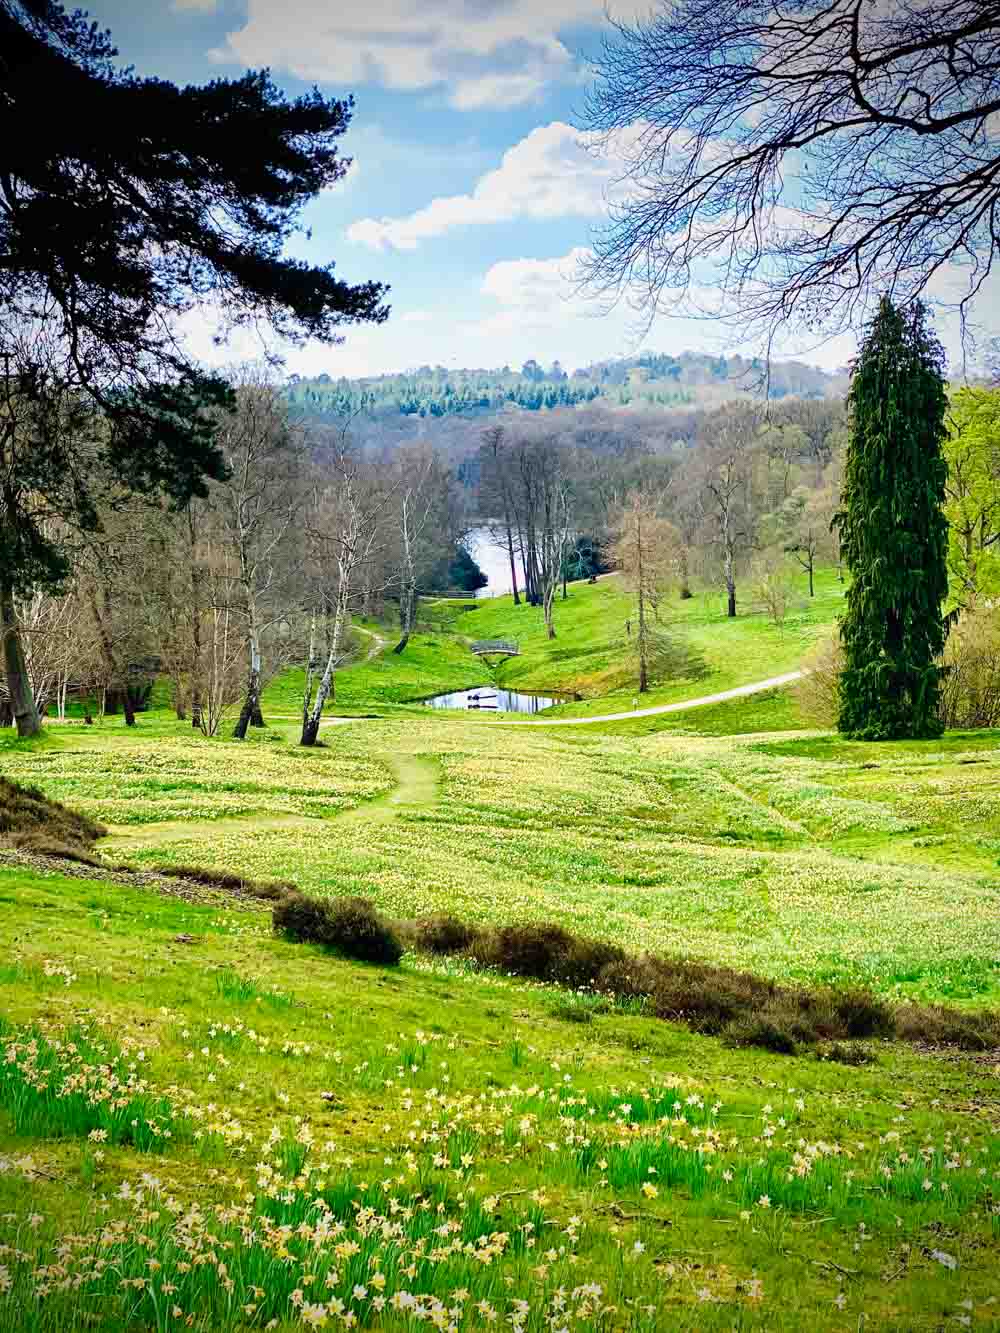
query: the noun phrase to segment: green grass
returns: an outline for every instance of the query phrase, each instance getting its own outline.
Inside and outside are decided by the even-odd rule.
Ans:
[[[620,1005],[407,956],[399,969],[367,968],[273,936],[266,906],[200,890],[197,903],[0,861],[0,1330],[240,1329],[321,1326],[430,1327],[439,1301],[443,1327],[543,1330],[936,1329],[962,1321],[995,1328],[1000,1172],[994,1064],[875,1042],[863,1067],[731,1048]],[[206,740],[164,714],[51,729],[38,744],[0,738],[0,770],[109,824],[108,856],[136,865],[201,864],[260,878],[290,879],[319,894],[366,893],[391,917],[445,909],[473,922],[548,919],[625,945],[736,964],[777,978],[872,985],[881,995],[996,1005],[1000,996],[1000,733],[952,734],[935,743],[863,746],[803,728],[787,691],[616,725],[546,730],[424,710],[408,700],[482,679],[457,634],[506,632],[503,618],[537,613],[492,603],[466,614],[445,605],[426,612],[457,623],[419,635],[403,657],[361,661],[340,674],[335,710],[384,715],[324,730],[322,749],[298,749],[294,678],[271,687],[268,729],[245,744]],[[709,674],[695,685],[659,685],[660,695],[706,693],[788,669],[837,602],[829,581],[815,607],[780,635],[758,616],[727,622],[704,603],[681,610]],[[511,685],[609,681],[616,664],[586,650],[621,612],[607,580],[559,605],[555,651],[530,628]]]
[[[326,713],[348,715],[382,710],[388,706],[409,703],[451,689],[461,689],[480,683],[484,677],[482,667],[469,651],[464,637],[448,626],[439,632],[414,635],[403,655],[390,651],[398,638],[388,627],[377,630],[387,641],[386,650],[371,661],[364,658],[337,674],[335,697],[327,704]],[[263,699],[265,713],[301,717],[304,672],[294,668],[270,685]],[[362,640],[361,649],[365,652],[370,645],[368,640]],[[459,622],[458,629],[468,633],[466,624]]]
[[[484,601],[480,610],[455,616],[456,628],[483,638],[512,636],[519,640],[522,655],[502,667],[499,680],[508,687],[545,692],[579,693],[583,700],[562,706],[552,716],[570,716],[628,710],[637,694],[632,669],[628,665],[627,619],[636,620],[634,603],[618,576],[606,575],[593,585],[583,582],[570,584],[568,601],[557,600],[555,610],[556,640],[547,640],[540,607],[514,606],[511,596]],[[794,670],[819,633],[831,625],[843,606],[843,586],[832,569],[818,574],[815,597],[809,600],[803,577],[783,626],[778,627],[749,600],[742,602],[736,620],[727,619],[723,600],[716,591],[704,591],[687,600],[672,599],[661,611],[661,628],[674,638],[695,669],[668,679],[655,680],[640,704],[644,707],[716,692]]]
[[[63,959],[76,977],[48,999],[0,975],[8,1067],[0,1088],[0,1243],[15,1246],[0,1258],[0,1329],[61,1329],[80,1319],[98,1329],[169,1328],[189,1317],[202,1328],[303,1327],[296,1290],[313,1306],[334,1299],[369,1323],[377,1294],[445,1303],[462,1330],[491,1327],[477,1305],[504,1317],[524,1309],[523,1328],[541,1331],[562,1291],[578,1312],[590,1283],[618,1314],[568,1325],[611,1329],[856,1328],[860,1316],[879,1329],[931,1329],[971,1308],[983,1328],[992,1320],[1000,1152],[980,1107],[995,1095],[990,1069],[878,1046],[876,1065],[854,1069],[731,1049],[637,1014],[599,1006],[581,1023],[548,991],[410,962],[392,972],[350,964],[270,936],[265,913],[236,912],[8,868],[0,871],[5,920],[20,965]],[[141,1081],[146,1099],[178,1131],[169,1138],[107,1132],[88,1107],[43,1096],[23,1115],[23,1050],[34,1040],[43,1063],[59,1041],[64,1075],[84,1080],[87,1068]],[[279,1010],[257,1001],[274,985],[293,1000]],[[376,1326],[411,1326],[390,1304]],[[87,1013],[87,1033],[67,1031],[72,1013]],[[340,1228],[327,1244],[315,1244],[314,1227]]]
[[[121,729],[73,729],[44,749],[0,750],[3,770],[101,818],[111,829],[107,854],[138,866],[201,865],[260,879],[290,879],[312,893],[370,895],[391,918],[447,910],[464,919],[502,922],[547,918],[638,951],[680,952],[786,979],[864,983],[887,995],[970,1001],[996,996],[1000,988],[997,860],[1000,855],[1000,750],[996,733],[914,745],[857,745],[806,732],[700,735],[666,729],[643,735],[632,722],[614,728],[545,729],[423,713],[329,728],[323,748],[307,753],[294,746],[294,723],[249,747],[194,738],[178,724],[153,721],[140,737]]]

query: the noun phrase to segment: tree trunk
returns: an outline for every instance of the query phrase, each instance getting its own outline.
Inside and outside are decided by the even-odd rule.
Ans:
[[[518,589],[516,565],[512,536],[512,532],[509,520],[505,523],[506,529],[508,553],[510,565],[513,597],[513,602],[515,606],[520,604],[520,598]]]
[[[342,635],[348,619],[350,594],[350,571],[341,566],[336,603],[326,666],[311,707],[304,707],[302,735],[299,743],[303,746],[314,746],[317,742],[324,704],[331,693]]]
[[[400,618],[401,624],[401,638],[393,650],[394,654],[402,654],[407,645],[413,627],[416,596],[416,580],[411,540],[410,515],[410,505],[412,493],[408,491],[403,499],[401,513],[401,533],[403,545],[403,564],[401,572]]]
[[[13,709],[9,699],[0,699],[0,727],[8,727],[13,725],[14,719]]]
[[[201,662],[202,650],[200,608],[196,603],[193,608],[192,631],[191,707],[191,724],[193,729],[201,729],[202,723],[203,701],[201,675]],[[192,575],[192,583],[197,586],[201,582]]]
[[[33,696],[20,636],[17,625],[12,590],[7,584],[0,584],[0,627],[3,639],[3,660],[11,707],[19,738],[28,738],[39,734],[41,730],[41,720]]]
[[[734,569],[734,557],[731,549],[727,549],[725,556],[725,580],[728,597],[727,617],[735,618],[737,613],[736,608],[736,593]]]
[[[543,610],[548,640],[556,639],[556,632],[554,627],[553,612],[553,604],[556,587],[556,583],[553,580],[545,589]]]
[[[192,621],[191,628],[191,640],[192,658],[190,666],[190,682],[191,725],[193,729],[201,729],[202,723],[203,697],[201,673],[202,669],[201,615],[202,603],[201,596],[204,574],[199,562],[193,502],[187,506],[188,530],[190,545],[190,580]]]
[[[690,584],[689,555],[687,545],[681,545],[679,557],[679,579],[680,583],[679,594],[681,600],[686,600],[692,597]]]
[[[402,654],[406,647],[413,628],[415,597],[415,587],[407,583],[402,590],[400,601],[401,637],[392,651],[396,654]]]
[[[255,630],[251,630],[250,664],[247,690],[241,712],[232,732],[235,739],[245,740],[247,730],[253,721],[255,715],[260,716],[259,703],[262,685],[261,658]]]
[[[808,567],[809,589],[809,594],[810,598],[814,597],[814,568],[812,559],[810,558]]]
[[[530,551],[527,533],[522,531],[521,541],[522,545],[521,550],[522,576],[525,601],[530,605],[536,605],[530,563]]]
[[[639,683],[638,688],[640,694],[648,691],[647,645],[643,559],[642,532],[641,521],[637,508],[636,519],[636,536],[638,608]]]

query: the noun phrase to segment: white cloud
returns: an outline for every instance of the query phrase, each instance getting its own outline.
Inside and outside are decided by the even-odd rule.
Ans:
[[[604,7],[602,0],[421,0],[369,0],[364,4],[336,5],[330,0],[249,0],[245,26],[228,34],[226,46],[213,54],[218,59],[286,70],[305,80],[335,83],[377,82],[394,89],[410,91],[444,88],[451,104],[462,110],[509,107],[535,101],[550,81],[576,76],[576,61],[557,34],[573,24],[602,22]],[[180,0],[197,6],[206,0]]]
[[[536,128],[504,154],[500,166],[481,177],[470,194],[439,197],[407,217],[359,220],[348,228],[348,239],[379,249],[413,250],[423,241],[443,235],[453,227],[508,222],[520,219],[540,220],[569,217],[596,217],[604,211],[607,198],[613,195],[624,167],[625,139],[619,139],[612,151],[598,151],[596,136],[584,134],[559,121]]]
[[[513,312],[519,318],[525,315],[546,319],[561,313],[564,317],[594,309],[579,289],[579,273],[590,252],[584,247],[575,247],[567,255],[551,259],[524,259],[496,262],[485,274],[481,289],[484,294],[493,298],[508,312]]]
[[[738,340],[731,324],[721,317],[723,301],[716,287],[694,287],[685,302],[659,314],[650,322],[624,301],[609,310],[592,296],[580,278],[591,251],[577,246],[564,255],[548,259],[527,258],[496,263],[485,273],[480,291],[495,301],[498,309],[465,331],[463,342],[473,344],[478,338],[490,345],[521,348],[539,346],[538,359],[559,357],[564,365],[573,366],[613,356],[633,355],[645,349],[675,353],[685,350],[753,356],[760,352],[760,346]],[[855,351],[855,340],[849,335],[844,338],[810,343],[790,340],[773,350],[777,358],[796,357],[831,370],[845,363]]]

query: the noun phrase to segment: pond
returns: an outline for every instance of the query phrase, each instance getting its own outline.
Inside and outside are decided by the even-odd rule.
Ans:
[[[428,706],[439,709],[458,709],[467,711],[536,713],[565,701],[564,699],[501,689],[488,685],[484,685],[466,690],[438,695],[425,701]]]

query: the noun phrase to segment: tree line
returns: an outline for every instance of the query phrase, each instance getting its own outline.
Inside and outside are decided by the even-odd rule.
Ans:
[[[313,377],[289,376],[288,395],[294,406],[306,414],[334,420],[360,412],[427,419],[495,413],[511,406],[538,412],[599,402],[615,406],[649,404],[665,408],[748,392],[778,400],[786,397],[821,398],[837,388],[839,378],[798,362],[776,361],[768,367],[760,359],[686,352],[679,355],[646,353],[594,363],[567,373],[557,359],[547,368],[531,357],[520,368],[460,369],[425,365],[405,373],[357,379],[335,378],[326,373]]]
[[[9,375],[0,379],[0,452],[9,464],[0,528],[4,549],[17,553],[22,573],[5,601],[7,658],[0,680],[0,720],[30,734],[41,711],[64,714],[71,699],[131,724],[148,703],[153,680],[167,683],[177,716],[213,736],[231,713],[238,738],[263,721],[260,698],[269,681],[291,665],[303,668],[303,740],[312,745],[342,665],[365,647],[354,626],[359,618],[399,623],[393,651],[406,652],[424,594],[475,590],[483,578],[463,543],[472,526],[485,527],[507,559],[514,602],[539,608],[550,637],[557,636],[558,605],[572,581],[618,570],[634,601],[620,637],[640,692],[678,664],[668,605],[705,586],[723,589],[730,618],[748,602],[780,623],[793,599],[794,575],[804,596],[813,596],[817,569],[841,562],[838,526],[851,421],[841,400],[733,401],[713,410],[622,412],[593,405],[544,417],[512,410],[441,441],[383,435],[370,420],[310,421],[292,409],[282,386],[264,367],[244,367],[230,373],[225,401],[202,407],[202,425],[219,451],[219,471],[198,494],[176,497],[130,492],[106,461],[103,441],[112,426],[72,393]],[[957,389],[949,396],[944,454],[948,575],[953,606],[981,605],[1000,594],[1000,391],[982,386]],[[38,455],[66,463],[65,470],[39,485],[24,462]],[[477,468],[472,492],[459,475],[474,443]],[[79,515],[77,473],[86,475],[88,508]]]
[[[658,584],[673,583],[680,597],[690,596],[693,582],[724,583],[730,616],[737,615],[738,584],[771,564],[800,564],[812,595],[817,564],[835,558],[836,546],[830,527],[839,499],[839,471],[845,437],[844,405],[836,400],[786,402],[767,413],[763,404],[742,400],[676,420],[663,413],[596,415],[589,413],[565,414],[541,423],[523,419],[501,420],[484,430],[480,447],[478,504],[497,546],[507,554],[514,601],[541,606],[550,638],[555,636],[555,594],[570,578],[591,575],[612,564],[624,568],[623,533],[631,528],[641,548],[634,559],[646,569],[638,584],[647,591],[653,570]],[[644,607],[638,608],[637,624],[645,624]]]

